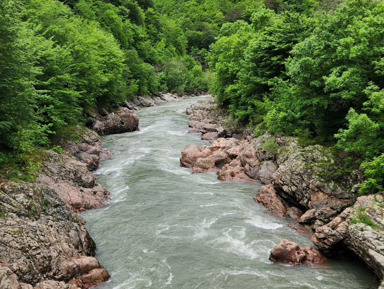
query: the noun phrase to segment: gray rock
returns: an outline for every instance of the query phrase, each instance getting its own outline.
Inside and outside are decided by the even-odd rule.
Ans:
[[[266,161],[261,164],[261,166],[259,172],[258,171],[260,181],[264,184],[271,184],[273,179],[273,175],[277,170],[278,168],[276,163],[272,161]]]
[[[135,114],[130,110],[125,107],[123,108],[119,108],[118,112],[111,113],[104,117],[95,117],[93,122],[92,129],[96,131],[98,134],[102,135],[119,133],[135,131],[139,129],[139,120],[136,114]]]
[[[94,260],[93,256],[95,252],[95,244],[85,228],[83,219],[72,212],[53,190],[38,184],[14,183],[8,183],[0,187],[0,210],[4,215],[0,220],[0,260],[9,267],[0,269],[0,288],[32,288],[26,284],[36,285],[44,280],[67,282],[81,277],[86,271],[64,270],[62,265],[74,259]],[[76,287],[64,286],[52,287],[46,288],[78,288]],[[98,263],[97,268],[103,269]],[[18,282],[27,283],[18,285]]]

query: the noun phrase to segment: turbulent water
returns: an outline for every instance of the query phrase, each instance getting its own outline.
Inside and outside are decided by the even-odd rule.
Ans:
[[[111,192],[112,202],[103,209],[87,212],[83,216],[88,223],[88,228],[98,247],[98,258],[112,275],[111,280],[97,289],[160,288],[318,288],[369,288],[374,278],[364,267],[345,261],[330,261],[324,268],[294,267],[272,264],[268,259],[270,250],[283,239],[289,239],[301,245],[311,245],[310,241],[287,226],[289,222],[274,217],[252,199],[259,187],[253,184],[225,183],[218,181],[215,174],[191,174],[190,170],[179,166],[180,152],[188,145],[194,143],[199,145],[208,144],[195,135],[188,135],[187,117],[184,113],[187,107],[198,99],[194,98],[180,102],[167,103],[156,107],[142,109],[139,113],[141,131],[103,137],[103,145],[116,154],[111,159],[103,163],[97,174],[98,180]]]

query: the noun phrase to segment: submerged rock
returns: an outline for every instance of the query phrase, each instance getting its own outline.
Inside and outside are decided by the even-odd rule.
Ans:
[[[279,244],[271,251],[270,255],[269,260],[275,263],[281,263],[290,265],[294,266],[301,265],[310,265],[310,266],[322,264],[326,262],[326,258],[317,250],[313,248],[309,247],[299,247],[299,245],[290,241],[284,240]]]

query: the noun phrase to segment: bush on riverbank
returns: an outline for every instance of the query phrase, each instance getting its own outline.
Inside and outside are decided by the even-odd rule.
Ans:
[[[272,11],[268,9],[261,9],[252,15],[251,23],[236,23],[223,26],[219,37],[212,50],[211,65],[216,75],[212,88],[222,106],[228,108],[230,113],[238,122],[252,126],[258,134],[267,131],[277,134],[282,133],[308,139],[312,139],[345,152],[359,163],[367,179],[360,191],[363,194],[376,192],[383,189],[383,174],[384,128],[383,107],[384,99],[382,74],[383,42],[381,36],[384,32],[383,18],[384,6],[382,2],[363,0],[349,0],[330,13],[307,9],[298,13],[298,7],[289,7],[283,11]]]

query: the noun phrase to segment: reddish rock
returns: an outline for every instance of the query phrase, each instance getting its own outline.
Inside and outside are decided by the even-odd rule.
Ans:
[[[88,209],[101,208],[109,199],[109,192],[105,190],[102,186],[97,183],[95,178],[84,163],[65,155],[60,155],[54,152],[49,152],[50,159],[44,164],[41,172],[36,182],[47,186],[54,190],[75,212],[81,212]]]
[[[346,208],[340,215],[336,217],[330,222],[320,227],[316,228],[315,232],[311,238],[312,242],[325,253],[329,253],[341,242],[348,237],[349,229],[349,225],[350,225],[348,220],[352,212],[352,208]]]
[[[303,224],[303,223],[307,224],[311,224],[315,222],[316,218],[316,209],[309,209],[311,210],[307,210],[299,219],[298,222]]]
[[[100,152],[99,158],[100,161],[104,161],[110,159],[114,154],[112,152],[105,148],[102,148]]]
[[[259,179],[260,163],[260,162],[257,156],[257,150],[255,145],[252,141],[244,146],[244,148],[240,156],[240,159],[241,163],[245,170],[245,172],[250,178],[255,179]]]
[[[81,288],[87,289],[97,285],[106,281],[110,278],[110,276],[108,272],[103,268],[96,268],[98,269],[94,269],[87,274],[83,275],[75,281],[75,284],[79,284]]]
[[[195,163],[193,167],[193,172],[196,173],[201,173],[212,172],[216,171],[220,168],[225,164],[229,162],[230,162],[230,158],[228,156],[224,151],[218,150],[216,151],[215,151],[210,155],[204,158],[198,158]]]
[[[244,168],[241,165],[239,160],[235,158],[231,163],[224,165],[222,169],[218,171],[218,179],[222,181],[247,182],[255,182],[255,180],[251,179],[245,172]]]
[[[4,267],[0,267],[0,288],[3,289],[19,289],[20,287],[17,276],[8,268]]]
[[[253,197],[255,201],[261,204],[274,214],[275,216],[282,217],[286,217],[288,208],[288,206],[284,200],[279,196],[277,194],[272,184],[268,185],[267,185],[260,188],[256,197]]]
[[[94,119],[92,127],[98,134],[102,135],[129,132],[135,131],[139,129],[139,120],[136,114],[127,108],[121,108],[116,112],[111,113],[104,117],[98,116]]]
[[[218,133],[216,132],[206,132],[208,133],[204,133],[201,138],[203,140],[213,140],[218,138]]]
[[[279,244],[272,250],[270,255],[269,260],[275,263],[279,263],[288,264],[293,266],[302,265],[316,265],[324,263],[326,259],[319,251],[313,248],[309,247],[304,247],[300,248],[298,244],[290,241],[285,240]]]
[[[296,220],[300,218],[303,214],[303,212],[299,209],[295,207],[289,207],[287,210],[287,216],[288,216],[293,219]]]
[[[188,168],[192,168],[195,164],[198,158],[205,157],[209,155],[211,153],[210,150],[205,150],[202,148],[200,148],[196,145],[190,145],[182,151],[182,154],[180,160],[181,165]]]

